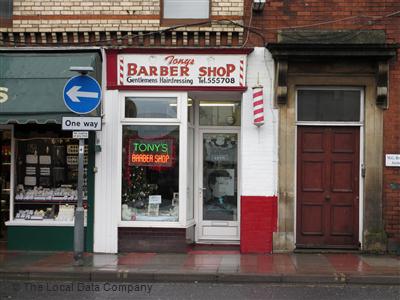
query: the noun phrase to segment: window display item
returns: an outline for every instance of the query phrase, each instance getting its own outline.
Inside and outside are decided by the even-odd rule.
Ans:
[[[40,171],[40,175],[43,176],[50,176],[50,168],[48,167],[42,168],[41,166]]]
[[[39,184],[40,186],[49,187],[51,185],[51,181],[50,177],[39,177]]]
[[[65,164],[65,148],[64,146],[60,146],[56,145],[58,146],[54,146],[53,151],[53,162],[54,166],[64,166]]]
[[[148,215],[151,216],[159,216],[159,204],[157,204],[149,203],[148,208]]]
[[[136,215],[133,208],[130,208],[127,204],[123,204],[122,207],[122,216],[121,214],[122,220],[127,221],[132,221],[136,220]]]
[[[39,163],[45,165],[47,165],[51,164],[51,156],[49,155],[43,155],[39,156]]]
[[[26,155],[26,163],[29,164],[37,164],[38,162],[38,157],[35,153],[35,155],[29,154],[30,155]]]
[[[161,195],[150,195],[149,198],[149,204],[160,204],[162,203],[162,199]]]
[[[67,148],[67,154],[69,155],[73,154],[71,155],[78,155],[79,146],[74,144],[75,145],[68,145]],[[88,147],[89,146],[85,145],[84,154],[87,154],[88,152]]]
[[[40,187],[34,187],[33,189],[29,189],[25,190],[23,187],[19,186],[16,193],[15,200],[20,201],[24,200],[27,201],[36,201],[34,200],[43,201],[70,201],[72,202],[77,201],[77,191],[69,187],[62,187],[53,189]],[[87,198],[84,191],[84,200],[87,200]]]
[[[29,186],[36,186],[36,177],[30,176],[25,176],[24,181],[24,185]]]
[[[67,205],[60,205],[58,214],[56,218],[57,221],[72,221],[74,220],[74,216],[75,206],[66,204]]]
[[[67,161],[67,165],[78,165],[78,156],[68,156],[66,157]],[[88,163],[88,159],[86,155],[84,158],[84,164],[87,164]]]
[[[67,148],[67,154],[78,154],[79,146],[77,145],[68,145]]]
[[[53,181],[55,185],[58,185],[64,183],[66,180],[65,172],[65,168],[63,167],[54,167],[53,170]]]
[[[29,220],[43,220],[45,215],[45,214],[44,210],[19,210],[15,217],[16,219]]]
[[[179,193],[173,193],[172,206],[174,207],[179,205]]]
[[[36,175],[36,167],[26,167],[26,175]]]

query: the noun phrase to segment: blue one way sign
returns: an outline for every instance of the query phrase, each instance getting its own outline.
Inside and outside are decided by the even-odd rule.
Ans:
[[[85,75],[80,75],[71,78],[68,80],[64,88],[63,94],[64,102],[68,109],[75,113],[80,114],[86,114],[91,112],[97,108],[100,103],[101,99],[101,90],[100,86],[97,81],[93,78],[89,76]]]

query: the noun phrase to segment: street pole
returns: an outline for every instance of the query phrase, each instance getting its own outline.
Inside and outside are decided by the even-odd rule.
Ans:
[[[78,72],[82,75],[70,78],[64,86],[63,95],[64,103],[71,112],[82,115],[79,118],[63,117],[63,130],[79,130],[72,133],[74,138],[79,140],[78,163],[77,202],[74,221],[74,253],[75,265],[83,266],[84,240],[84,219],[83,196],[84,166],[85,139],[87,139],[89,135],[86,130],[101,130],[101,118],[95,122],[92,117],[92,122],[85,122],[79,119],[85,119],[91,118],[82,116],[96,110],[100,103],[101,99],[101,87],[98,82],[87,74],[94,71],[94,67],[75,66],[77,67],[70,67],[70,71]],[[93,128],[87,124],[95,124]],[[99,122],[99,129],[96,128]],[[79,120],[70,120],[72,119],[77,119]]]
[[[74,259],[78,265],[82,265],[83,261],[84,243],[84,219],[83,196],[83,188],[84,166],[84,149],[85,147],[83,138],[79,138],[79,144],[78,167],[78,172],[77,201],[77,206],[75,211],[74,232]]]

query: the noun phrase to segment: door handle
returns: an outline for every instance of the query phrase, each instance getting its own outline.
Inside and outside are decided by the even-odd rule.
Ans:
[[[326,195],[325,197],[325,201],[330,201],[331,199],[330,195]]]

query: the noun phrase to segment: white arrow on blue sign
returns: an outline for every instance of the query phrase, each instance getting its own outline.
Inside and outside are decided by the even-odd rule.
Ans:
[[[69,79],[64,87],[63,94],[64,102],[68,109],[75,113],[80,114],[85,114],[89,113],[93,111],[97,108],[100,103],[101,99],[101,88],[97,81],[93,78],[87,75],[79,75]]]

